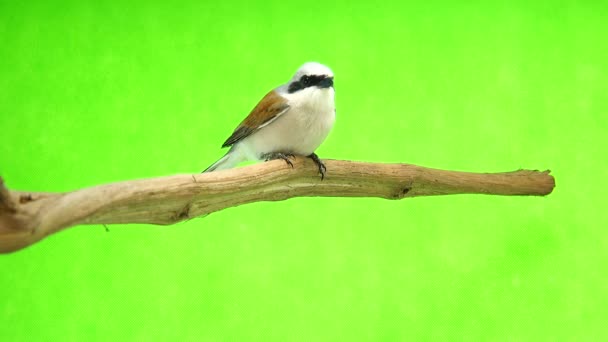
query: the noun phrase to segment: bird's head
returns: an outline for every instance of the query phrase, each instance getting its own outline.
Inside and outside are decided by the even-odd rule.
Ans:
[[[291,80],[288,87],[288,92],[293,93],[312,87],[324,89],[333,87],[333,82],[334,76],[332,71],[325,65],[315,62],[307,62],[299,68]]]

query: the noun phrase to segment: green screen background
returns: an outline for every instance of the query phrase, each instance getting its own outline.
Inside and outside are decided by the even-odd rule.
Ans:
[[[330,65],[336,76],[337,121],[334,130],[317,152],[323,158],[412,163],[438,168],[485,172],[508,171],[520,168],[551,169],[558,188],[548,198],[463,195],[390,201],[378,199],[301,198],[275,203],[256,203],[229,209],[173,226],[113,225],[108,234],[102,226],[81,226],[55,235],[27,249],[0,257],[0,340],[106,341],[111,340],[304,340],[370,340],[606,340],[608,309],[608,218],[603,207],[608,166],[605,149],[608,124],[608,4],[599,1],[533,2],[529,1],[389,3],[273,1],[255,2],[156,2],[88,1],[62,2],[0,1],[0,173],[10,188],[35,191],[66,191],[107,182],[200,171],[223,155],[220,145],[267,91],[287,81],[301,64],[312,59]]]

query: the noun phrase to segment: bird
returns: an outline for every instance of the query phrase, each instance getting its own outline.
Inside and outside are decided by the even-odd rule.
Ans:
[[[231,147],[224,156],[204,170],[203,173],[232,168],[244,161],[252,161],[282,159],[293,168],[293,164],[289,159],[298,156],[304,156],[314,160],[323,181],[327,169],[315,151],[324,141],[333,127],[336,113],[334,95],[334,74],[330,68],[317,62],[306,62],[298,69],[289,82],[278,87],[267,93],[233,132],[223,144],[222,148]]]

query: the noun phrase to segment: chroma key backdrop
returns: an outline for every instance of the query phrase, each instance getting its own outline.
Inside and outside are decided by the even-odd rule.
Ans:
[[[366,198],[305,198],[242,205],[171,226],[135,225],[81,226],[54,235],[26,249],[0,257],[0,341],[498,341],[608,341],[608,217],[606,213],[608,106],[608,4],[598,1],[441,2],[264,1],[256,2],[195,1],[0,1],[0,174],[10,189],[59,192],[118,181],[202,171],[226,152],[219,147],[263,95],[288,79],[307,60],[329,65],[335,73],[337,117],[335,128],[317,152],[322,158],[414,164],[437,168],[478,172],[497,172],[521,169],[551,169],[558,185],[548,197],[512,197],[463,195],[417,198],[394,201]]]

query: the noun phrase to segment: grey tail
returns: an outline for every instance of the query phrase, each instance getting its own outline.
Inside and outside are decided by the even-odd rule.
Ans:
[[[202,173],[211,172],[218,170],[230,169],[234,167],[240,163],[244,159],[238,154],[240,153],[235,153],[234,149],[230,149],[224,156],[204,170]]]

